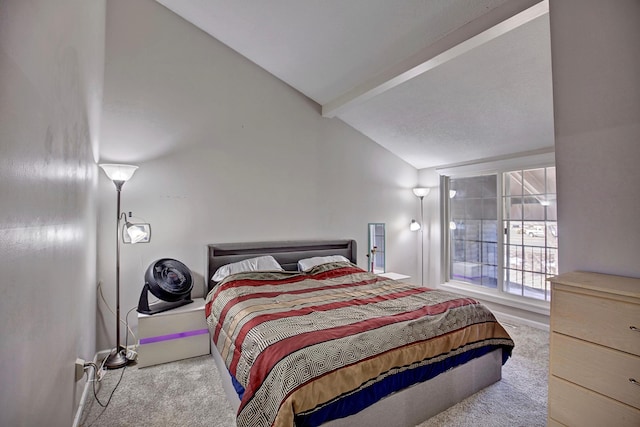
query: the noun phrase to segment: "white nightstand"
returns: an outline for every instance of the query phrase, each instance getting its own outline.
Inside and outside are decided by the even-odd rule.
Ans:
[[[205,303],[203,298],[194,298],[192,303],[167,311],[151,315],[142,314],[138,313],[138,326],[139,344],[137,366],[144,367],[173,361],[198,356],[210,353],[210,344],[209,333],[204,312]]]
[[[410,278],[410,276],[398,273],[390,272],[387,272],[383,273],[378,273],[379,276],[387,278],[393,280],[398,280],[402,281],[406,280]]]

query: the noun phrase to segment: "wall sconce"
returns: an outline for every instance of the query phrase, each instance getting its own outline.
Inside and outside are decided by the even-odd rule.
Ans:
[[[410,230],[413,231],[417,231],[421,229],[421,225],[416,220],[412,219],[410,225]]]

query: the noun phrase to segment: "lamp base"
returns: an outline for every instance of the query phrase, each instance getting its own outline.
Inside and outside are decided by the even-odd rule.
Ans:
[[[123,367],[127,365],[129,361],[126,357],[126,351],[122,348],[115,348],[109,355],[106,359],[104,365],[108,369],[118,369]]]

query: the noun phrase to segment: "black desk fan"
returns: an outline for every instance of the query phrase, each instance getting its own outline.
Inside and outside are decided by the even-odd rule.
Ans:
[[[148,268],[145,274],[145,283],[140,297],[137,312],[151,315],[175,308],[193,302],[191,298],[191,291],[193,287],[191,272],[183,263],[173,259],[163,258],[152,263]],[[156,302],[149,305],[148,300],[148,292],[150,292],[161,301]]]

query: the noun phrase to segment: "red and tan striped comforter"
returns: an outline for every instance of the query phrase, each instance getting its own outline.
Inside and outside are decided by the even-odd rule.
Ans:
[[[206,314],[214,345],[231,373],[243,389],[237,420],[238,426],[294,426],[313,425],[352,414],[393,392],[429,378],[499,347],[503,348],[503,363],[511,352],[513,341],[487,308],[472,299],[386,279],[364,271],[349,263],[332,263],[318,266],[306,274],[276,273],[241,273],[230,276],[215,287],[207,297]]]

